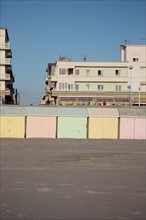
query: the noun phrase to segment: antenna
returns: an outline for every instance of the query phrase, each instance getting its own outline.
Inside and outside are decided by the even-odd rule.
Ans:
[[[88,60],[87,59],[86,55],[84,55],[84,61]]]
[[[124,40],[124,44],[126,45],[130,43],[130,41],[126,40]]]
[[[145,43],[146,43],[146,38],[141,38],[141,41]]]

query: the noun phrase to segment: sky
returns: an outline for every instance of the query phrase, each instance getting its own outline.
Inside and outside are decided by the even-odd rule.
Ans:
[[[18,92],[20,95],[20,104],[32,104],[36,105],[40,103],[40,99],[45,93],[45,82],[46,70],[48,63],[55,62],[58,60],[59,56],[65,56],[74,61],[82,61],[85,54],[88,61],[120,61],[120,45],[124,44],[125,40],[130,44],[146,44],[146,0],[0,0],[0,27],[7,28],[13,56],[12,61],[12,67],[15,78],[14,88],[17,88]]]

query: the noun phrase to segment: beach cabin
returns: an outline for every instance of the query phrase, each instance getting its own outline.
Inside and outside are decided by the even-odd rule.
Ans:
[[[26,109],[25,107],[15,106],[1,106],[0,111],[0,137],[3,138],[24,138],[25,136],[25,123]]]
[[[53,107],[47,107],[49,106],[41,107],[34,106],[32,107],[27,107],[26,127],[26,138],[56,138],[56,126],[57,112],[57,108]]]
[[[118,139],[118,117],[119,119],[118,109],[112,108],[88,108],[88,116],[89,114],[88,123],[88,138],[91,139]]]
[[[142,108],[134,107],[132,108],[119,108],[120,121],[119,138],[122,139],[146,139],[146,108],[144,107]]]
[[[68,107],[58,107],[58,111],[57,130],[57,138],[79,138],[83,139],[87,138],[87,119],[88,113],[86,108],[81,108],[83,107],[78,108]]]

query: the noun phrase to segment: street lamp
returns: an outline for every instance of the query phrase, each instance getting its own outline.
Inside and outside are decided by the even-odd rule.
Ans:
[[[139,94],[139,107],[140,105],[140,94],[141,86],[138,86]]]
[[[131,71],[133,68],[133,66],[131,64],[129,67],[130,72],[129,79],[129,87],[128,85],[129,93],[129,103],[131,106]]]
[[[130,100],[131,100],[130,93],[131,87],[132,86],[128,85],[129,94],[129,106],[131,101]]]

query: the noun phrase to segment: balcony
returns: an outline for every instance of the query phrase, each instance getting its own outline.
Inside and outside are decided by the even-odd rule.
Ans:
[[[12,66],[10,65],[11,66],[7,66],[6,69],[6,73],[12,74]]]
[[[10,89],[6,88],[7,89],[0,89],[0,94],[1,96],[6,95],[10,95],[11,93]]]
[[[146,81],[141,81],[140,84],[142,86],[146,85]]]
[[[7,51],[6,54],[6,58],[12,58],[12,52],[11,51]]]
[[[11,80],[10,74],[1,74],[0,76],[0,80]]]
[[[6,90],[9,90],[11,94],[14,94],[14,89],[12,84],[7,84],[6,86]]]
[[[11,49],[10,44],[11,43],[0,43],[0,49],[9,49],[10,50]]]
[[[0,64],[3,65],[11,65],[11,59],[10,58],[6,58],[4,59],[0,59]]]

